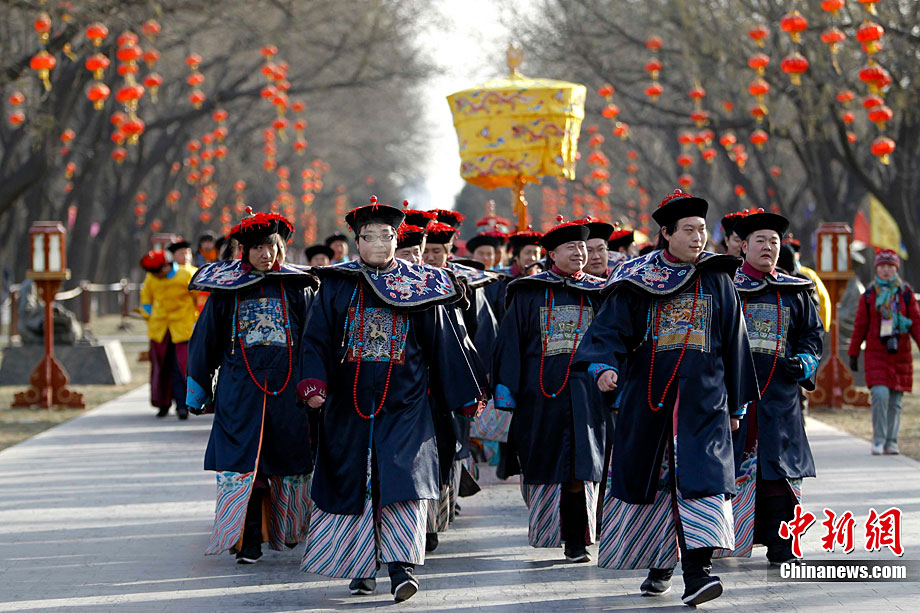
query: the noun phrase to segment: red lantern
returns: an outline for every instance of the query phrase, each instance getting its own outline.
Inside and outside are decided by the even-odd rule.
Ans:
[[[855,114],[851,111],[845,111],[841,116],[841,120],[846,124],[851,124],[855,119]]]
[[[70,180],[74,175],[76,171],[76,164],[73,162],[69,162],[65,168],[65,177]]]
[[[692,176],[688,174],[681,174],[677,179],[678,184],[682,187],[687,188],[692,187],[694,180]]]
[[[699,127],[703,127],[709,120],[709,112],[702,110],[698,110],[690,113],[690,119]]]
[[[121,47],[129,45],[136,45],[139,39],[136,34],[129,30],[126,30],[120,34],[116,40],[117,45]]]
[[[71,142],[75,139],[76,134],[74,130],[68,128],[64,130],[61,134],[60,139],[62,143],[67,144]]]
[[[143,85],[150,90],[151,97],[154,103],[157,102],[157,93],[159,88],[163,82],[163,77],[156,73],[149,73],[143,80]]]
[[[208,211],[203,211],[199,214],[199,218],[202,223],[208,223],[211,221],[212,217],[211,213]]]
[[[780,21],[781,29],[786,32],[794,43],[801,43],[801,33],[807,29],[808,25],[807,19],[797,10],[793,10],[782,17]]]
[[[9,104],[15,107],[19,106],[25,102],[25,97],[23,93],[19,91],[15,91],[9,96],[8,100]]]
[[[862,68],[859,72],[859,76],[860,80],[866,83],[872,93],[879,94],[891,84],[892,78],[886,69],[874,63]]]
[[[138,102],[145,92],[145,88],[141,85],[127,85],[120,88],[116,93],[116,100],[125,106],[130,111],[137,110]]]
[[[844,32],[838,28],[834,27],[830,27],[822,32],[821,37],[822,42],[828,45],[830,51],[834,54],[839,53],[839,44],[846,40],[846,36]]]
[[[717,151],[712,148],[705,148],[701,153],[702,157],[707,164],[711,164],[717,155]]]
[[[857,40],[862,44],[868,56],[872,55],[881,49],[879,41],[884,34],[884,28],[880,25],[872,21],[866,20],[860,26],[857,30],[856,35]]]
[[[848,105],[848,103],[854,99],[855,95],[851,90],[841,90],[836,96],[837,101],[844,105]]]
[[[120,165],[124,162],[127,157],[127,150],[122,147],[116,147],[111,154],[112,159],[118,164]]]
[[[719,140],[720,144],[726,149],[728,149],[734,145],[737,141],[736,137],[733,133],[729,132],[722,136]]]
[[[809,61],[801,54],[796,52],[783,59],[781,66],[782,71],[789,75],[791,83],[796,86],[801,85],[801,75],[807,71],[809,67]]]
[[[605,107],[602,111],[602,116],[608,119],[615,119],[619,115],[620,111],[619,107],[616,105],[611,103]]]
[[[776,179],[780,177],[782,173],[782,169],[778,166],[771,166],[769,170],[770,173],[773,178]]]
[[[193,107],[197,109],[200,109],[206,99],[206,95],[200,90],[196,89],[191,92],[188,98]]]
[[[212,115],[212,119],[219,124],[223,122],[228,118],[228,114],[226,110],[222,109],[216,109]]]
[[[693,142],[693,135],[688,132],[681,132],[678,136],[678,143],[684,147],[689,147]]]
[[[608,83],[598,89],[598,95],[606,98],[613,95],[615,92],[614,86]]]
[[[17,110],[8,115],[8,121],[11,125],[15,127],[20,125],[24,122],[26,117],[23,111]]]
[[[833,14],[835,14],[841,9],[845,6],[845,0],[823,0],[821,4],[821,8],[826,12]]]
[[[885,165],[888,165],[890,161],[890,155],[895,151],[896,145],[892,139],[884,136],[879,136],[872,144],[870,149],[872,153],[878,157],[880,162]]]
[[[759,99],[766,95],[770,92],[770,84],[765,80],[758,77],[751,81],[748,86],[748,90],[751,95]]]
[[[701,101],[706,95],[705,89],[699,86],[695,86],[689,90],[688,94],[690,98],[696,102]]]
[[[769,139],[769,135],[765,131],[761,129],[757,129],[751,133],[750,138],[751,143],[755,145],[760,150]]]
[[[93,73],[95,79],[99,80],[103,78],[104,71],[109,67],[110,61],[108,57],[102,53],[99,53],[89,56],[84,64],[86,69]]]
[[[135,75],[139,72],[139,68],[136,62],[132,62],[128,63],[119,63],[116,71],[118,75],[124,77],[127,75]]]
[[[128,44],[121,47],[116,51],[116,56],[120,61],[128,64],[132,64],[141,58],[143,53],[140,47],[135,44]]]
[[[677,164],[684,168],[690,167],[693,163],[693,159],[692,156],[686,154],[682,154],[677,157]]]
[[[657,79],[662,68],[662,62],[656,58],[653,58],[646,63],[644,67],[645,71],[649,73],[652,80]]]
[[[95,22],[86,27],[85,33],[86,37],[92,41],[93,45],[97,47],[101,46],[102,42],[108,34],[108,29],[103,23]]]
[[[855,144],[857,141],[857,134],[849,130],[846,134],[848,142],[851,144]]]
[[[277,47],[273,45],[266,45],[261,47],[260,54],[268,60],[278,53]]]
[[[150,228],[152,232],[157,232],[161,230],[163,226],[162,222],[158,219],[154,219],[150,224]]]
[[[882,105],[884,104],[884,100],[878,96],[871,95],[864,97],[862,104],[863,104],[864,108],[868,110]]]
[[[152,41],[161,31],[161,26],[155,19],[150,19],[141,26],[141,30],[144,35],[148,40]]]
[[[191,53],[185,58],[185,62],[188,67],[192,70],[197,70],[202,61],[202,57],[195,53]]]
[[[763,47],[765,44],[765,39],[769,34],[769,30],[766,26],[758,25],[748,30],[748,35],[759,47]]]
[[[205,78],[203,74],[197,71],[191,73],[186,79],[187,84],[192,87],[196,87],[204,82]]]
[[[653,35],[647,38],[645,44],[646,48],[654,52],[658,51],[663,47],[663,43],[661,38]]]
[[[49,78],[50,72],[56,65],[56,61],[55,57],[46,51],[42,50],[33,56],[30,61],[30,68],[38,73],[46,91],[51,91],[51,83]]]
[[[86,94],[88,99],[93,103],[95,110],[101,110],[110,95],[110,89],[103,83],[98,81],[91,84],[88,88]]]
[[[651,101],[656,102],[660,96],[663,92],[663,88],[661,84],[657,82],[653,82],[645,88],[645,95],[649,97]]]
[[[47,44],[49,40],[52,23],[51,17],[48,13],[43,11],[35,18],[33,25],[34,30],[38,34],[40,39],[43,44]]]
[[[889,106],[881,105],[869,110],[868,115],[869,120],[876,124],[877,127],[881,130],[885,128],[885,124],[893,118],[893,111]]]
[[[152,69],[160,57],[160,53],[155,49],[148,49],[143,52],[142,58],[148,67]]]
[[[751,56],[748,60],[748,64],[750,68],[756,71],[759,76],[763,76],[765,69],[770,64],[770,57],[762,53],[758,53]]]
[[[131,117],[121,124],[120,129],[126,136],[129,145],[137,145],[139,138],[145,129],[145,123],[140,119],[136,117]]]
[[[612,130],[612,134],[624,140],[628,139],[630,132],[628,124],[624,122],[617,122]]]

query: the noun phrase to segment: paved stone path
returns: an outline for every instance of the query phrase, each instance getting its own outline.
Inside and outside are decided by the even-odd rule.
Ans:
[[[680,602],[681,578],[675,577],[674,592],[660,599],[641,598],[636,592],[644,572],[619,572],[562,562],[561,550],[534,550],[527,546],[525,509],[516,483],[497,483],[493,480],[481,493],[463,500],[463,512],[420,571],[422,591],[408,602],[395,606],[389,594],[389,581],[382,576],[376,596],[349,597],[345,581],[302,574],[298,569],[302,548],[284,552],[269,551],[256,566],[237,566],[229,555],[203,557],[211,526],[215,488],[213,475],[200,470],[211,418],[193,416],[188,422],[155,419],[143,387],[0,454],[0,611],[288,611],[363,610],[395,607],[401,611],[489,611],[630,610],[646,608],[686,610]],[[906,559],[920,559],[920,463],[903,457],[871,457],[868,443],[813,421],[807,427],[821,477],[805,482],[805,507],[821,519],[824,506],[840,513],[850,509],[857,519],[857,558],[893,559],[888,551],[861,555],[862,525],[871,505],[880,511],[897,503],[904,512],[902,531]],[[700,607],[709,610],[783,611],[858,611],[917,610],[920,605],[920,583],[787,583],[769,579],[762,548],[750,560],[716,561],[716,571],[727,585],[724,597]],[[807,533],[803,546],[809,560],[848,557],[820,552],[820,525]]]

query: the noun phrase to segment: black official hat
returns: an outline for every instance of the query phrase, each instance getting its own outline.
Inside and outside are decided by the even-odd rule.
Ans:
[[[437,221],[429,224],[427,228],[427,244],[447,244],[456,236],[457,232],[456,228],[448,224]]]
[[[474,236],[466,241],[466,248],[468,252],[473,253],[479,246],[491,246],[497,249],[506,244],[507,240],[507,236],[501,232],[490,231]]]
[[[171,244],[167,246],[167,250],[171,253],[175,254],[175,252],[182,249],[191,248],[191,244],[187,241],[181,240]]]
[[[606,222],[587,216],[582,221],[589,230],[588,240],[593,239],[601,239],[608,241],[611,234],[614,230],[614,226]]]
[[[761,208],[759,211],[749,214],[735,223],[734,231],[740,237],[745,240],[755,231],[764,229],[776,231],[781,239],[785,234],[790,224],[789,220],[781,215],[765,212]]]
[[[623,247],[627,247],[635,242],[634,235],[634,230],[624,229],[616,229],[611,234],[608,241],[608,248],[615,251]]]
[[[559,245],[573,241],[586,241],[589,235],[589,228],[581,221],[564,222],[561,215],[556,218],[560,223],[547,232],[541,239],[540,243],[546,250],[551,251],[556,249]]]
[[[331,261],[334,256],[334,251],[328,246],[324,244],[317,244],[309,247],[305,248],[304,253],[308,261],[318,255],[326,255]]]
[[[420,246],[425,239],[426,235],[426,230],[422,227],[404,222],[397,228],[397,249]]]
[[[652,216],[659,226],[663,227],[676,222],[681,219],[689,217],[701,217],[705,219],[709,206],[707,201],[684,192],[677,188],[673,193],[663,199],[656,210],[652,212]]]
[[[540,246],[543,233],[537,232],[530,229],[527,230],[519,231],[512,234],[508,237],[508,240],[514,253],[519,253],[524,246],[531,245]]]
[[[445,209],[433,209],[431,212],[435,213],[437,217],[437,221],[451,226],[456,229],[459,229],[465,218],[465,216],[457,211]]]
[[[370,204],[358,207],[349,212],[344,218],[355,234],[358,234],[359,230],[366,225],[376,223],[388,225],[392,227],[395,231],[403,221],[405,216],[401,210],[386,204],[379,203],[377,197],[372,195],[370,198]]]
[[[339,232],[336,232],[325,239],[324,242],[325,245],[330,247],[333,243],[338,241],[342,241],[347,243],[349,239],[346,235]]]
[[[276,233],[280,235],[283,241],[287,242],[293,234],[294,226],[286,217],[277,213],[254,213],[252,207],[246,207],[247,216],[238,224],[231,229],[228,238],[235,238],[242,246],[251,246],[264,238]]]

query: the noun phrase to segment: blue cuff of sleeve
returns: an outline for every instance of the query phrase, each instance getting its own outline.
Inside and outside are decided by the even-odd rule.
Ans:
[[[495,389],[494,406],[499,409],[508,410],[516,408],[516,405],[512,394],[509,388],[502,384],[498,384]]]
[[[819,361],[814,355],[801,353],[796,356],[800,358],[804,368],[804,377],[798,380],[803,381],[811,379],[815,372]]]
[[[145,304],[141,305],[141,308],[147,316],[150,316],[152,312],[152,305],[148,304]]]
[[[591,363],[588,368],[588,372],[597,380],[602,373],[608,370],[612,370],[618,373],[617,369],[609,365],[602,363]]]
[[[167,273],[167,278],[170,279],[174,278],[178,271],[178,264],[175,262],[173,262],[170,267],[169,271]]]
[[[745,416],[747,412],[750,402],[743,405],[732,413],[732,417],[736,418],[740,418]]]
[[[196,410],[203,408],[209,399],[209,395],[206,392],[192,377],[188,377],[186,385],[187,386],[186,403],[185,401],[186,406]]]

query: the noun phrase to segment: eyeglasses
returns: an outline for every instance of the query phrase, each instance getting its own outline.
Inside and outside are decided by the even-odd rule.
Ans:
[[[369,243],[373,243],[379,240],[383,242],[389,242],[395,239],[395,235],[391,234],[377,235],[360,234],[358,235],[360,239]]]

